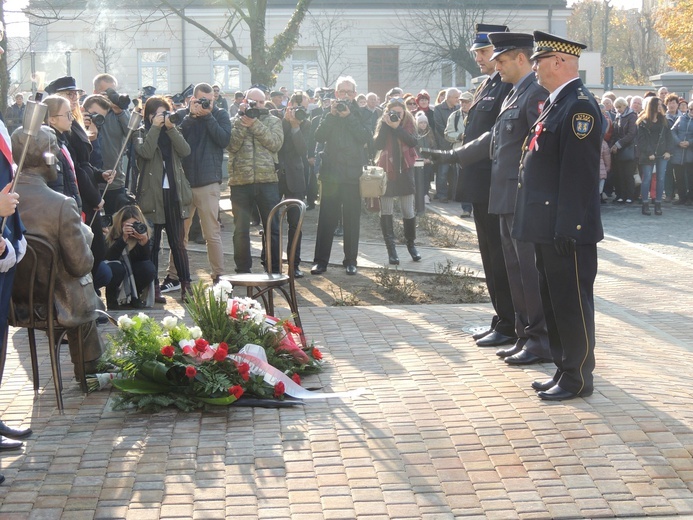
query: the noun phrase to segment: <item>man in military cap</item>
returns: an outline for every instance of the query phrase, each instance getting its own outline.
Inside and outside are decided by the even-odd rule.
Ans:
[[[456,192],[455,200],[472,203],[475,223],[487,286],[495,312],[488,330],[473,337],[479,347],[491,347],[516,343],[514,311],[500,237],[500,228],[498,216],[489,212],[489,193],[491,181],[491,161],[486,147],[486,155],[475,162],[467,163],[461,168]],[[489,76],[476,90],[466,121],[464,144],[470,143],[490,130],[494,125],[504,100],[512,86],[508,83],[503,83],[490,58],[493,53],[493,47],[487,35],[492,32],[507,32],[508,28],[503,25],[476,24],[477,34],[471,48],[481,72]]]
[[[500,228],[500,239],[506,267],[515,315],[515,329],[518,339],[511,348],[498,350],[497,354],[505,359],[506,364],[525,365],[552,359],[541,297],[533,243],[512,239],[511,233],[515,209],[518,173],[523,144],[530,128],[536,120],[548,94],[547,90],[538,84],[530,60],[533,44],[533,34],[500,32],[487,35],[495,50],[490,58],[503,83],[512,84],[512,89],[501,106],[500,112],[493,128],[454,152],[454,159],[463,165],[475,163],[490,156],[492,162],[488,213],[498,216]]]
[[[517,240],[534,243],[542,297],[552,355],[558,371],[547,382],[535,381],[532,386],[543,400],[564,400],[592,395],[593,381],[595,335],[593,285],[597,270],[597,243],[604,237],[600,216],[599,177],[602,120],[598,104],[579,78],[578,65],[580,52],[587,46],[546,33],[534,31],[535,51],[531,57],[538,82],[551,93],[537,121],[531,128],[525,144],[520,170],[516,208],[512,236]]]

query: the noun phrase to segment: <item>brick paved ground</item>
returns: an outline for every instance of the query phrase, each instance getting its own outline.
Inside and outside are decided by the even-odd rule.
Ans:
[[[0,454],[0,467],[8,481],[0,487],[0,519],[102,518],[425,519],[471,518],[508,519],[588,518],[693,515],[693,395],[690,325],[693,319],[692,209],[665,207],[664,217],[641,217],[635,208],[606,208],[603,214],[608,237],[600,246],[600,270],[596,285],[598,352],[594,396],[563,403],[540,403],[528,384],[551,373],[549,364],[518,370],[498,361],[493,349],[478,349],[462,328],[488,321],[488,305],[333,308],[309,307],[302,314],[307,333],[324,349],[327,370],[307,382],[335,391],[365,387],[369,391],[357,399],[318,401],[288,410],[232,408],[215,413],[180,413],[169,411],[151,415],[111,411],[109,391],[83,396],[74,380],[65,380],[65,415],[57,415],[48,361],[41,363],[42,395],[33,400],[25,332],[14,330],[0,400],[3,421],[32,427],[35,432],[23,451]],[[72,367],[64,355],[63,372],[68,376]],[[450,215],[456,210],[451,204],[439,210]]]

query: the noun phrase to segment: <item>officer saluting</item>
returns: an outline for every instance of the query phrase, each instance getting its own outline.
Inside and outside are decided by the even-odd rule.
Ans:
[[[598,187],[602,121],[597,103],[578,77],[579,52],[587,46],[536,30],[534,34],[535,48],[531,58],[538,82],[551,93],[526,140],[520,169],[515,217],[512,235],[515,239],[534,243],[542,297],[553,359],[558,368],[553,378],[545,382],[535,381],[532,386],[543,400],[564,400],[592,395],[595,336],[593,286],[597,270],[597,243],[603,238]]]

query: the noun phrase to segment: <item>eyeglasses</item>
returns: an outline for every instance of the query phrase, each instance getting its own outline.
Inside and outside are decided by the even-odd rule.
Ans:
[[[67,117],[70,121],[75,119],[72,113],[73,112],[68,112],[65,114],[57,114],[51,117]]]
[[[417,104],[414,100],[414,102],[411,101],[406,103],[407,106],[416,106]]]
[[[351,94],[355,92],[355,90],[351,90],[339,89],[337,92],[340,94]]]

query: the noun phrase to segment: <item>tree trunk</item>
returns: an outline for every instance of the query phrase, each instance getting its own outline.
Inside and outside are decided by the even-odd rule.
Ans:
[[[10,86],[7,55],[7,38],[5,37],[0,44],[5,52],[0,57],[0,110],[4,113],[7,107],[7,102]],[[4,28],[5,27],[4,6],[4,0],[0,0],[0,22]]]

